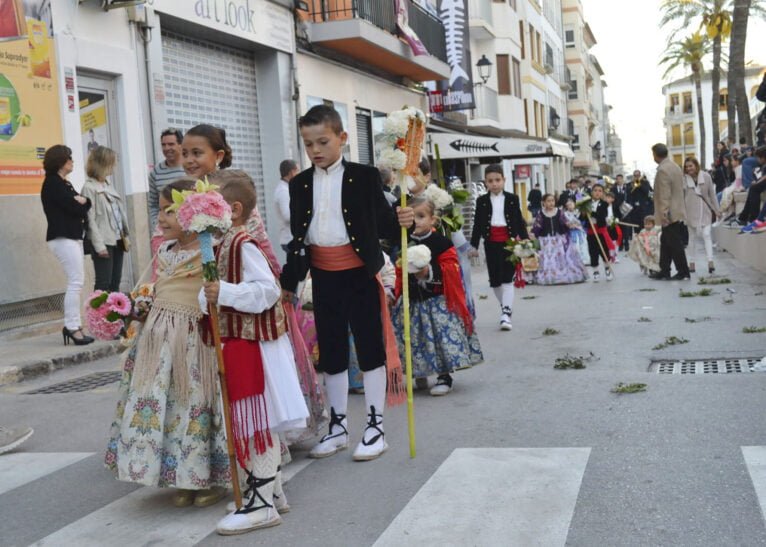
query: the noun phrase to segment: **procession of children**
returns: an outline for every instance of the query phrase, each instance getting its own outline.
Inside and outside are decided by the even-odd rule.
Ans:
[[[411,380],[434,396],[445,396],[455,388],[455,372],[482,363],[483,355],[477,332],[468,258],[477,256],[482,238],[491,288],[497,300],[500,330],[511,331],[515,291],[527,282],[545,285],[584,282],[588,277],[587,262],[596,281],[602,261],[608,281],[618,242],[610,232],[614,212],[597,185],[590,194],[556,207],[554,196],[546,194],[529,233],[517,196],[506,191],[502,166],[495,164],[485,167],[486,193],[478,198],[470,242],[465,239],[459,225],[454,194],[430,182],[427,162],[413,172],[401,204],[393,207],[385,195],[377,168],[345,161],[341,154],[347,138],[339,114],[331,107],[320,104],[298,119],[301,136],[311,167],[290,180],[290,241],[284,266],[277,261],[261,221],[252,179],[243,171],[229,169],[233,155],[222,129],[202,124],[185,134],[182,147],[187,175],[162,188],[157,229],[164,237],[154,259],[153,285],[140,289],[150,296],[131,315],[141,326],[123,357],[123,374],[105,462],[119,480],[174,489],[172,502],[176,507],[213,505],[227,497],[233,485],[236,498],[216,527],[221,535],[233,535],[280,524],[289,507],[282,488],[281,465],[289,460],[288,444],[311,437],[327,428],[307,456],[324,459],[348,448],[352,435],[356,443],[352,460],[373,461],[388,449],[384,426],[385,407],[404,401],[406,346],[411,348]],[[204,193],[209,209],[205,220],[225,211],[227,223],[216,231],[214,250],[206,248],[210,226],[195,227],[184,206]],[[656,270],[657,232],[648,222],[630,251],[646,272]],[[350,389],[364,394],[365,427],[351,432],[347,415]],[[381,240],[398,241],[405,228],[407,260],[383,254]],[[513,242],[533,250],[527,256],[515,251]]]

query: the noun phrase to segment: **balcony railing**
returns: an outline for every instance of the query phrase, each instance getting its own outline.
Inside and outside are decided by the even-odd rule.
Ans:
[[[362,19],[394,35],[399,36],[396,26],[395,4],[393,0],[311,0],[310,7],[310,16],[313,22],[318,23],[332,21],[352,19]],[[440,20],[434,17],[410,0],[406,0],[408,9],[409,24],[431,55],[446,63],[446,45],[443,25]]]
[[[468,8],[469,15],[471,19],[480,19],[491,25],[493,20],[492,15],[492,0],[470,0]]]
[[[498,96],[497,92],[484,85],[479,85],[474,88],[476,106],[473,119],[490,119],[495,121],[499,121],[499,117]]]

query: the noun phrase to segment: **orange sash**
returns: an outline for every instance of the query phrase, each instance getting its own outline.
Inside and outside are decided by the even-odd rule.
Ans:
[[[381,316],[386,357],[387,383],[387,405],[394,406],[405,402],[404,380],[400,358],[387,303],[386,296],[379,272],[376,276],[380,300]],[[347,244],[339,247],[330,247],[310,246],[311,263],[313,267],[326,271],[341,271],[364,267],[364,263],[356,253],[351,245]],[[321,355],[321,346],[319,350]]]

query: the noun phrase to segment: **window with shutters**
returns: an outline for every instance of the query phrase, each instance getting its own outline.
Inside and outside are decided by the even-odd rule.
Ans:
[[[496,55],[497,74],[498,84],[498,95],[510,95],[512,92],[509,60],[509,56],[505,54]]]
[[[356,108],[356,124],[357,136],[358,158],[359,163],[370,165],[374,164],[372,127],[371,112],[365,109]]]
[[[580,135],[574,134],[572,137],[571,146],[573,151],[576,151],[580,149],[579,136]]]
[[[514,58],[512,59],[512,63],[513,93],[515,97],[522,98],[521,76],[520,61]]]
[[[568,99],[573,100],[579,99],[578,98],[578,83],[576,79],[574,79],[569,82],[570,88],[568,91]]]
[[[568,30],[565,30],[565,47],[568,48],[574,48],[575,46],[575,37],[574,30],[570,29],[566,29]]]

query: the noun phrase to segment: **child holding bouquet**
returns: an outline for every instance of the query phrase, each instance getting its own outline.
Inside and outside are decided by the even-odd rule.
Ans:
[[[199,323],[202,316],[197,299],[202,283],[202,263],[196,234],[183,231],[174,212],[167,210],[173,204],[171,192],[194,188],[194,178],[176,180],[164,187],[160,194],[158,223],[165,239],[157,254],[157,280],[154,286],[154,299],[136,343],[125,354],[116,413],[111,429],[105,462],[119,480],[154,486],[176,488],[172,503],[178,507],[193,505],[203,507],[216,503],[223,497],[230,478],[225,436],[219,410],[220,384],[218,379],[215,350],[203,343]]]
[[[451,371],[478,364],[483,358],[471,315],[467,306],[456,249],[449,239],[434,229],[438,220],[434,202],[423,196],[410,200],[415,216],[415,227],[410,237],[412,247],[408,249],[408,264],[402,264],[398,272],[396,297],[400,298],[394,308],[393,321],[397,336],[400,354],[404,354],[403,302],[400,296],[403,282],[409,283],[413,375],[415,379],[437,375],[437,381],[430,391],[432,396],[441,396],[451,392],[453,383]]]
[[[206,312],[208,304],[219,307],[219,321],[231,413],[233,438],[238,463],[245,471],[248,488],[245,493],[242,507],[235,509],[218,523],[217,532],[223,535],[232,535],[281,524],[279,513],[287,508],[281,485],[279,432],[304,428],[309,415],[298,378],[283,305],[277,271],[267,258],[255,237],[249,234],[247,223],[256,203],[254,184],[244,171],[220,172],[215,178],[221,186],[219,191],[231,208],[232,227],[224,234],[216,250],[216,261],[221,281],[205,282],[199,296],[199,307]]]
[[[578,252],[569,235],[569,231],[579,225],[579,221],[568,220],[564,212],[556,208],[555,199],[552,194],[546,193],[542,198],[543,209],[537,214],[531,231],[538,240],[540,245],[539,264],[538,270],[533,275],[534,282],[541,285],[546,285],[580,283],[587,279],[587,272],[581,260]]]
[[[514,298],[514,266],[508,259],[510,255],[505,243],[511,238],[528,239],[527,227],[521,213],[518,196],[504,191],[505,179],[502,166],[498,164],[490,164],[485,169],[485,182],[488,192],[477,199],[473,230],[471,240],[471,256],[478,256],[478,245],[483,237],[490,285],[501,305],[500,328],[509,332],[512,328],[511,318]]]

